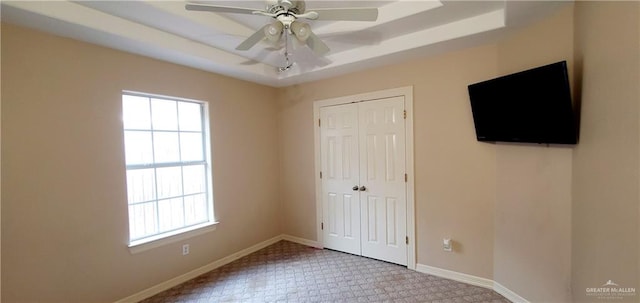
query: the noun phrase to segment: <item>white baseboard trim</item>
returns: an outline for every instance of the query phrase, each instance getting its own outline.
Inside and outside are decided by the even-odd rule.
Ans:
[[[484,278],[458,272],[430,266],[422,264],[417,264],[416,271],[436,276],[469,284],[486,288],[493,289],[494,285],[494,281]]]
[[[519,303],[528,303],[530,302],[499,283],[492,280],[458,272],[421,264],[417,264],[416,271],[452,280],[465,283],[490,289],[492,289],[512,302]]]
[[[517,294],[499,283],[494,281],[494,291],[495,291],[503,296],[512,302],[521,303],[529,303],[529,301],[522,297]]]
[[[320,242],[306,239],[289,235],[283,234],[281,239],[296,243],[316,248],[322,249],[324,247],[323,246]]]
[[[121,303],[138,302],[178,285],[217,268],[232,262],[236,260],[259,250],[282,240],[283,240],[283,235],[279,235],[242,250],[223,258],[210,263],[201,267],[179,276],[146,289],[123,299],[117,301],[114,303]]]

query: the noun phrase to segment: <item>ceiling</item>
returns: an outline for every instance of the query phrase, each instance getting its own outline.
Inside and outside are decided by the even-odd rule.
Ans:
[[[323,40],[332,51],[320,58],[304,45],[292,43],[292,58],[295,62],[293,68],[285,72],[278,72],[276,68],[284,64],[284,50],[265,41],[261,42],[248,51],[236,51],[235,46],[273,19],[264,16],[192,11],[185,10],[185,1],[3,1],[1,3],[2,21],[29,27],[67,37],[262,84],[279,87],[326,78],[359,70],[407,60],[484,42],[498,37],[509,31],[544,17],[569,2],[535,1],[443,1],[432,0],[414,1],[306,1],[307,12],[316,8],[377,7],[380,13],[376,22],[334,21],[309,21],[312,31]],[[265,1],[198,1],[198,3],[264,9]]]

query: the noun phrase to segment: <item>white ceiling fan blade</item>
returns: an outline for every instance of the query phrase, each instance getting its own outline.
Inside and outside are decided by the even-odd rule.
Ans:
[[[240,50],[244,51],[248,50],[258,43],[259,42],[266,37],[265,33],[265,29],[270,25],[266,25],[260,29],[253,34],[236,47],[236,50]]]
[[[319,9],[315,9],[307,13],[300,15],[300,17],[316,20],[346,21],[376,21],[378,16],[378,8],[337,8],[333,9],[329,8],[325,9]],[[314,12],[317,13],[317,17],[315,18]]]
[[[245,8],[236,7],[222,6],[204,4],[192,3],[188,3],[185,5],[185,9],[193,11],[205,11],[223,13],[251,14],[257,11],[259,12],[260,10]]]
[[[306,41],[307,46],[313,50],[317,55],[322,56],[329,52],[330,50],[326,44],[318,37],[312,32],[309,32],[309,36],[307,40]]]

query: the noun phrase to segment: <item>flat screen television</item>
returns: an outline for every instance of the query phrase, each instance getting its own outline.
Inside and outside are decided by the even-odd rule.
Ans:
[[[566,60],[551,64],[469,85],[468,89],[476,133],[477,141],[500,142],[512,142],[550,144],[577,144],[577,129],[571,97]]]

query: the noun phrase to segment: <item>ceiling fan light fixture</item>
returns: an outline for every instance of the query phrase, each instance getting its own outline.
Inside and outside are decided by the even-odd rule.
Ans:
[[[283,29],[283,24],[279,21],[278,21],[271,23],[269,26],[265,27],[265,35],[268,40],[272,42],[276,42],[280,39]]]
[[[346,7],[336,8],[319,8],[312,11],[306,11],[305,0],[263,0],[267,3],[265,10],[258,10],[251,8],[234,7],[194,3],[187,3],[185,7],[187,10],[256,15],[270,17],[277,21],[265,25],[241,43],[236,49],[244,51],[248,50],[264,39],[274,44],[279,44],[283,35],[287,36],[284,40],[286,46],[290,35],[294,35],[299,41],[307,45],[317,56],[323,56],[330,51],[329,47],[317,36],[313,33],[308,23],[298,21],[296,19],[346,21],[376,21],[378,17],[378,8],[350,8]],[[285,50],[285,57],[289,51]]]
[[[307,40],[310,36],[311,32],[310,26],[306,23],[295,21],[291,23],[291,29],[293,33],[299,41],[303,42]]]

